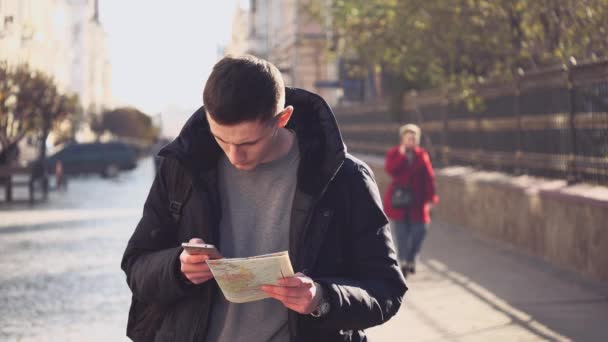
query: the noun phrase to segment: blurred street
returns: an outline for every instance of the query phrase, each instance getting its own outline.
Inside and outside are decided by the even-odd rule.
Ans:
[[[115,179],[103,179],[98,176],[70,179],[68,192],[52,192],[50,200],[31,209],[26,206],[0,207],[0,325],[0,341],[115,341],[126,340],[124,336],[130,294],[119,266],[124,247],[137,222],[153,176],[152,160],[144,158],[135,171],[122,173]]]
[[[124,247],[137,221],[153,175],[151,159],[144,159],[135,171],[123,173],[113,181],[95,177],[70,179],[68,193],[55,192],[51,194],[51,200],[32,209],[25,206],[0,206],[0,341],[123,341],[130,294],[118,265]],[[497,243],[481,240],[458,228],[436,223],[431,229],[417,274],[408,280],[409,291],[400,313],[386,325],[368,331],[372,341],[535,341],[554,340],[605,341],[608,336],[608,288],[581,280],[578,276],[557,269],[535,258],[522,255]]]

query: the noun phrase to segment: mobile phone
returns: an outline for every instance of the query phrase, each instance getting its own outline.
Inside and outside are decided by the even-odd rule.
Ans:
[[[195,255],[209,255],[210,258],[214,259],[221,258],[219,251],[215,246],[211,244],[191,243],[182,243],[182,247],[185,249],[188,254]]]

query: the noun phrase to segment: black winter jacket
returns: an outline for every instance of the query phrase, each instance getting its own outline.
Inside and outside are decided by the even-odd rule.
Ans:
[[[407,287],[396,260],[396,255],[374,177],[368,166],[347,153],[333,114],[323,99],[317,95],[300,89],[286,88],[286,100],[295,110],[287,127],[297,133],[301,156],[289,230],[289,252],[295,272],[303,272],[322,285],[327,293],[331,307],[329,314],[320,318],[289,312],[289,328],[292,341],[366,341],[364,329],[387,322],[398,310]],[[121,265],[133,296],[126,335],[137,340],[141,332],[137,332],[138,322],[145,316],[158,315],[158,325],[148,329],[149,341],[205,341],[213,297],[219,290],[215,281],[190,286],[181,278],[179,267],[180,244],[194,237],[201,238],[208,243],[217,244],[221,233],[218,229],[221,211],[217,186],[217,161],[223,153],[210,133],[204,110],[200,108],[188,121],[177,138],[158,153],[166,159],[173,158],[192,178],[192,193],[182,209],[182,217],[176,224],[169,211],[168,189],[177,181],[168,177],[166,163],[162,163],[145,203],[143,215],[125,251]]]

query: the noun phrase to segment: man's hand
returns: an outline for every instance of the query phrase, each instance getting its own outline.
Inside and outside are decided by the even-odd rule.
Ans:
[[[206,261],[210,259],[208,255],[192,255],[183,250],[180,256],[181,267],[181,271],[188,280],[194,284],[201,284],[208,281],[213,278],[213,276]],[[193,238],[188,242],[193,243],[205,243],[202,239]]]
[[[297,273],[294,277],[288,278],[283,278],[278,280],[277,285],[268,285],[262,286],[262,290],[275,299],[281,301],[285,307],[301,314],[307,315],[316,310],[321,299],[321,289],[319,289],[312,279],[301,273]]]

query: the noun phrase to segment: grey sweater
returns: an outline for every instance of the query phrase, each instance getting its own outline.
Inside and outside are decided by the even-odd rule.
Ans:
[[[288,154],[276,160],[258,166],[254,171],[244,171],[236,169],[224,155],[218,164],[219,188],[222,210],[220,229],[219,249],[224,257],[245,257],[288,250],[289,244],[289,228],[292,204],[297,180],[297,172],[300,158],[297,140],[293,144]],[[289,333],[287,323],[287,309],[279,302],[273,299],[267,299],[250,303],[236,304],[228,302],[220,292],[214,300],[208,336],[206,340],[210,342],[269,341],[276,342],[289,340]]]

